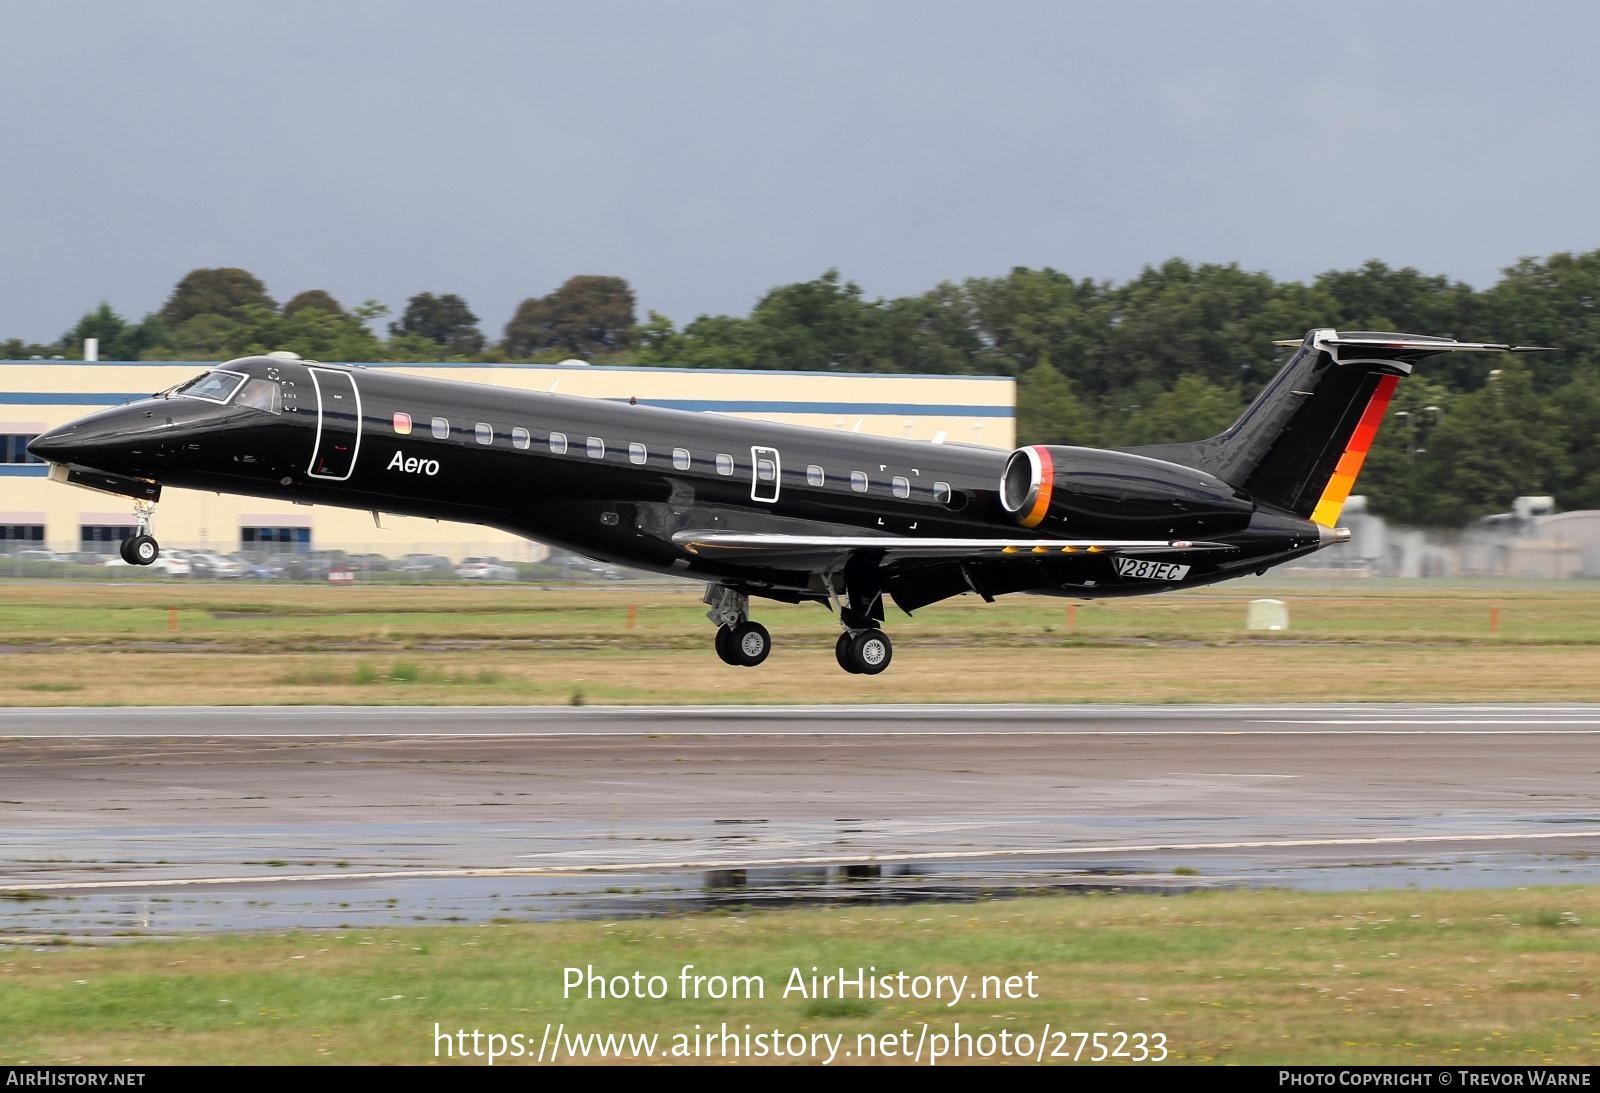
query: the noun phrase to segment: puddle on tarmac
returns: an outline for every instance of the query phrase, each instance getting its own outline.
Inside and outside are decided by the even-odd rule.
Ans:
[[[21,941],[34,938],[112,939],[204,933],[349,928],[401,925],[643,917],[711,910],[980,901],[1047,892],[1156,892],[1172,894],[1231,887],[1277,887],[1308,890],[1499,887],[1600,883],[1600,857],[1585,853],[1526,855],[1470,852],[1376,863],[1301,860],[1275,865],[1257,858],[1191,854],[1186,860],[1139,858],[1094,866],[1031,862],[752,868],[740,870],[582,874],[556,876],[362,879],[188,887],[153,884],[146,888],[33,894],[0,900],[0,937]]]

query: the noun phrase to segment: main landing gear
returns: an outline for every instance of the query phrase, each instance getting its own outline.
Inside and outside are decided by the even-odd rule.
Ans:
[[[148,566],[156,561],[159,556],[159,545],[150,532],[155,506],[147,502],[141,501],[135,503],[135,534],[121,543],[119,551],[123,561],[130,565]]]
[[[752,667],[764,662],[772,649],[771,635],[764,626],[749,619],[749,601],[747,595],[721,585],[708,585],[704,601],[710,608],[706,616],[716,626],[714,645],[717,655],[723,662],[735,666]],[[844,629],[835,644],[836,662],[849,674],[877,675],[889,667],[894,652],[891,640],[878,625],[882,618],[882,597],[876,593],[869,598],[849,594],[838,609]]]
[[[873,627],[859,630],[845,629],[837,639],[835,649],[837,664],[847,672],[853,674],[875,675],[884,671],[890,664],[892,657],[892,644],[887,634]]]
[[[704,600],[710,607],[707,616],[716,626],[714,646],[720,659],[732,666],[754,667],[762,663],[771,651],[771,636],[766,628],[748,618],[748,596],[720,585],[709,585]]]

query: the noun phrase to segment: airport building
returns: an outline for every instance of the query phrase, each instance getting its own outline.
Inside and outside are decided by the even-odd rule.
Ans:
[[[938,440],[1007,449],[1014,445],[1015,382],[1009,377],[855,374],[628,366],[373,363],[360,366],[420,376],[623,401],[909,439]],[[26,454],[26,441],[75,418],[180,384],[212,366],[206,362],[28,361],[0,361],[0,553],[29,549],[112,554],[134,525],[133,502],[47,480],[47,467]],[[163,492],[154,528],[163,546],[229,553],[244,550],[342,550],[397,558],[409,553],[437,554],[456,560],[469,556],[492,556],[509,561],[537,561],[546,554],[541,546],[493,529],[384,515],[380,526],[365,512],[172,489]]]

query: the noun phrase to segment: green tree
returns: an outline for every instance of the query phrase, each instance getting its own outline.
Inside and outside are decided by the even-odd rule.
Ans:
[[[234,268],[194,269],[180,281],[158,315],[170,327],[176,329],[192,319],[203,316],[219,316],[235,320],[243,319],[247,310],[253,307],[264,307],[275,310],[275,305],[261,281],[243,269]]]
[[[147,346],[147,338],[151,331],[147,324],[129,323],[114,311],[108,303],[103,301],[96,309],[86,314],[61,338],[61,350],[65,356],[75,356],[81,352],[85,340],[91,338],[99,339],[99,358],[107,360],[138,360]]]
[[[1099,394],[1113,385],[1091,367],[1105,343],[1111,315],[1105,284],[1076,279],[1050,268],[1035,270],[1016,266],[1006,277],[968,280],[962,285],[968,308],[956,315],[965,320],[969,330],[959,331],[951,325],[944,326],[948,339],[970,354],[975,371],[1018,375],[1046,357],[1083,389]]]
[[[1554,495],[1565,509],[1600,509],[1600,443],[1596,442],[1600,435],[1600,368],[1590,366],[1584,368],[1567,384],[1555,391],[1551,401],[1559,410],[1567,439],[1567,473],[1557,480]]]
[[[523,299],[506,328],[500,349],[510,358],[526,358],[550,350],[586,358],[611,354],[628,347],[635,325],[635,295],[626,280],[616,276],[578,275],[569,279],[555,291],[543,297]]]
[[[482,351],[485,339],[478,327],[478,319],[459,296],[452,294],[436,295],[424,292],[411,297],[399,321],[389,325],[395,349],[404,356],[399,359],[410,359],[410,355],[419,345],[418,340],[429,342],[453,356],[473,356]]]
[[[1018,444],[1046,444],[1093,446],[1099,443],[1099,434],[1091,411],[1078,396],[1072,383],[1057,370],[1045,356],[1018,378],[1016,406]]]
[[[1454,395],[1443,381],[1419,374],[1400,382],[1355,486],[1355,492],[1367,496],[1373,511],[1400,525],[1415,526],[1425,523],[1437,502],[1440,453],[1432,445],[1439,426],[1454,415]]]
[[[978,317],[970,295],[963,286],[944,281],[926,294],[889,301],[880,307],[877,321],[871,325],[862,352],[872,370],[930,374],[958,374],[979,371],[979,357],[984,347],[979,334]]]
[[[1248,377],[1269,371],[1277,358],[1270,341],[1285,335],[1268,309],[1278,295],[1278,287],[1268,275],[1243,271],[1235,265],[1192,265],[1175,258],[1158,267],[1147,267],[1137,279],[1111,293],[1113,313],[1101,354],[1091,362],[1097,390],[1109,390],[1148,378],[1167,390],[1182,374],[1197,373],[1220,387],[1234,387]]]
[[[874,308],[863,301],[858,284],[841,281],[838,269],[831,269],[815,280],[774,288],[759,301],[752,312],[746,336],[749,355],[747,367],[824,371],[859,370],[866,367],[867,330],[875,319]]]
[[[671,318],[651,309],[645,322],[637,327],[633,340],[635,352],[633,358],[636,363],[649,364],[671,364],[677,360],[681,338]]]
[[[1561,352],[1537,358],[1534,366],[1541,385],[1548,391],[1563,385],[1585,371],[1600,366],[1600,250],[1580,254],[1558,253],[1544,260],[1524,259],[1505,271],[1500,281],[1484,295],[1491,337],[1520,344],[1558,347]]]
[[[1506,511],[1516,495],[1556,495],[1555,486],[1570,476],[1564,425],[1558,408],[1536,391],[1527,363],[1513,358],[1494,371],[1481,388],[1457,398],[1429,441],[1428,452],[1434,488],[1419,514],[1422,523],[1434,526],[1459,526],[1485,515]]]
[[[285,317],[293,316],[302,311],[312,309],[335,315],[344,315],[344,309],[332,295],[322,289],[312,289],[299,293],[284,304],[282,312]]]
[[[1189,442],[1211,437],[1225,430],[1239,415],[1242,405],[1236,389],[1223,387],[1196,373],[1179,377],[1170,389],[1161,392],[1146,406],[1129,417],[1122,444],[1130,446]]]

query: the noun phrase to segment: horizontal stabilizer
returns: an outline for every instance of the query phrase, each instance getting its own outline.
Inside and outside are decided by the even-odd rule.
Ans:
[[[1502,343],[1463,342],[1454,339],[1430,336],[1359,331],[1329,331],[1315,341],[1320,348],[1331,349],[1345,347],[1355,351],[1352,355],[1359,355],[1362,349],[1419,352],[1424,355],[1458,352],[1497,352],[1520,353],[1557,351],[1554,347],[1518,346]],[[1299,348],[1303,343],[1303,339],[1286,339],[1272,342],[1274,346],[1284,348]]]

